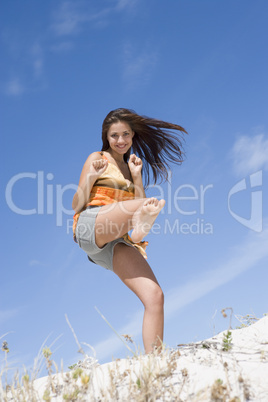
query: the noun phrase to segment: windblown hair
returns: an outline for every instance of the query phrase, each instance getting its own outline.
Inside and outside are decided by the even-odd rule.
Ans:
[[[107,139],[107,134],[109,129],[112,124],[121,121],[127,122],[135,134],[133,138],[132,152],[142,159],[143,163],[143,175],[147,186],[150,182],[150,169],[153,174],[154,184],[158,179],[167,180],[168,176],[169,162],[181,164],[183,160],[182,142],[183,140],[182,132],[187,134],[186,130],[182,127],[178,125],[136,114],[133,110],[120,108],[110,112],[103,121],[102,130],[102,143],[103,141],[102,151],[106,151],[109,147],[109,143]],[[123,156],[126,163],[132,151],[130,150]],[[181,131],[179,135],[169,131],[167,130],[176,130]]]

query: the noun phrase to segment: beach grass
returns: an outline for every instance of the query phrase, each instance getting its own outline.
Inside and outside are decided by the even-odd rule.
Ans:
[[[62,362],[60,368],[53,359],[52,347],[56,340],[51,345],[47,345],[48,338],[42,345],[34,362],[33,369],[29,373],[25,368],[19,376],[18,372],[12,379],[8,381],[8,372],[10,368],[8,363],[9,347],[6,339],[8,333],[0,337],[2,341],[0,383],[0,400],[4,402],[11,401],[33,402],[42,401],[126,401],[130,402],[177,401],[202,401],[233,402],[253,400],[256,395],[256,384],[251,383],[244,373],[241,363],[248,352],[243,349],[243,345],[239,348],[239,331],[243,331],[259,321],[256,317],[250,316],[243,317],[239,316],[239,320],[242,324],[242,328],[231,330],[231,319],[226,331],[206,341],[180,345],[176,348],[169,348],[163,344],[161,349],[145,355],[138,351],[130,335],[120,335],[111,327],[121,339],[131,356],[125,359],[117,359],[110,363],[99,366],[94,350],[90,345],[84,344],[91,349],[92,355],[86,354],[66,315],[66,320],[74,336],[76,342],[83,357],[79,362],[70,367],[69,372],[64,372]],[[254,351],[254,361],[267,368],[268,354],[268,347],[262,343]],[[39,374],[45,364],[47,376],[39,378]],[[244,354],[241,360],[238,354]],[[255,401],[262,401],[261,396]],[[225,308],[223,314],[227,315]]]

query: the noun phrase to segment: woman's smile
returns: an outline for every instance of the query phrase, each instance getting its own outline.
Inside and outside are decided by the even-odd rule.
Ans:
[[[134,133],[128,123],[127,123],[123,121],[119,121],[117,122],[112,124],[109,129],[107,135],[107,139],[109,143],[111,151],[115,151],[121,154],[127,152],[132,145],[132,139],[134,135]]]

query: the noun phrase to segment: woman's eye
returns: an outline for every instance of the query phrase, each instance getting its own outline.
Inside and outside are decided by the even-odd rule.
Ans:
[[[127,132],[123,134],[125,135],[123,136],[128,136],[130,134]]]

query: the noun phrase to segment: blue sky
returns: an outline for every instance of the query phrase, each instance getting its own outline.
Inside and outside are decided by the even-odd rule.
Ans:
[[[179,0],[135,0],[67,1],[13,0],[1,2],[0,23],[1,54],[0,81],[1,111],[1,154],[2,246],[0,296],[0,337],[8,341],[10,365],[14,368],[24,365],[30,368],[43,342],[51,346],[57,363],[63,358],[64,368],[80,359],[75,341],[65,318],[66,313],[79,339],[93,346],[101,363],[130,354],[93,307],[98,308],[118,333],[131,335],[137,345],[141,346],[142,304],[113,274],[88,262],[85,255],[72,240],[71,226],[72,220],[71,202],[83,164],[89,154],[101,148],[101,123],[110,110],[120,107],[130,108],[141,114],[181,124],[190,133],[185,139],[186,160],[181,166],[172,166],[171,182],[148,188],[147,196],[164,196],[167,204],[148,237],[148,260],[165,292],[165,343],[170,347],[207,338],[229,326],[220,309],[231,306],[237,316],[252,313],[259,317],[267,312],[268,212],[267,208],[268,152],[267,74],[268,58],[265,40],[268,34],[267,19],[268,5],[266,0],[251,1]]]

